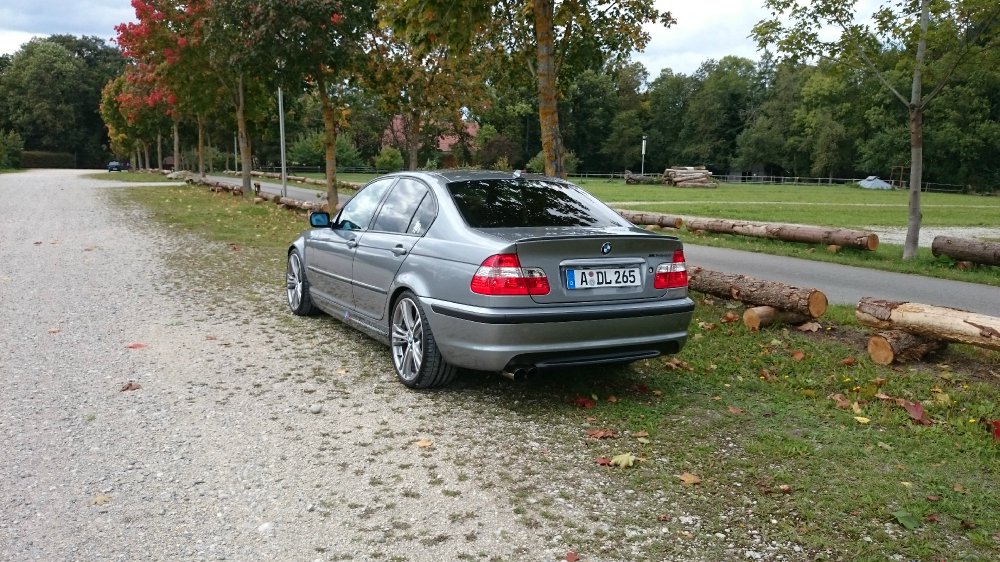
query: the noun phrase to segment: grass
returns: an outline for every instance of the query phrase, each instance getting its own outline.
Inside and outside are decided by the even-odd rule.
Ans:
[[[581,482],[567,481],[559,463],[519,455],[512,469],[518,474],[541,473],[570,505],[585,506],[601,523],[630,532],[589,535],[579,521],[563,520],[546,502],[532,504],[512,494],[516,514],[562,526],[565,540],[588,559],[617,559],[632,546],[651,560],[689,558],[694,551],[706,559],[746,559],[745,550],[765,551],[785,559],[834,560],[995,560],[1000,553],[1000,445],[989,433],[989,422],[1000,418],[999,353],[957,345],[926,363],[885,368],[871,363],[864,352],[865,333],[855,324],[849,307],[832,307],[819,334],[776,328],[754,333],[720,320],[735,304],[695,295],[697,307],[687,347],[675,358],[649,360],[611,371],[591,370],[549,373],[516,385],[467,373],[450,392],[425,394],[426,399],[481,415],[475,438],[488,440],[491,420],[530,419],[525,439],[571,450],[577,466],[570,473],[603,482],[599,495]],[[141,204],[167,226],[231,249],[203,261],[176,261],[177,266],[190,268],[175,282],[191,285],[211,299],[236,298],[259,289],[280,293],[285,246],[305,224],[304,216],[185,186],[158,190],[117,190],[111,196]],[[343,353],[385,351],[329,318],[318,320]],[[933,425],[913,424],[904,408],[879,396],[921,401]],[[641,459],[629,469],[599,466],[593,459],[628,452]],[[586,428],[608,428],[620,437],[603,440],[587,439]],[[700,525],[693,534],[679,519],[697,515]],[[686,485],[677,477],[686,472],[700,477],[700,484]],[[838,410],[833,394],[842,394],[852,407]],[[596,399],[592,409],[577,407],[579,397]],[[493,472],[496,467],[479,467],[473,462],[462,469]],[[231,303],[220,310],[245,310],[247,303]],[[205,250],[192,246],[182,252],[201,255]],[[629,435],[647,431],[646,443]],[[918,528],[902,526],[909,514]]]

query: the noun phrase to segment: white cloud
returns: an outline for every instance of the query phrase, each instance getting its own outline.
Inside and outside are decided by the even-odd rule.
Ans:
[[[22,44],[34,37],[61,34],[96,36],[110,43],[115,34],[114,26],[125,21],[134,21],[134,12],[129,0],[43,0],[8,0],[0,4],[0,54],[7,54],[17,52]]]

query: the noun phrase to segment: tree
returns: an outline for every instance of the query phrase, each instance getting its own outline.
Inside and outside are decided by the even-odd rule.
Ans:
[[[684,145],[681,155],[690,164],[705,165],[719,172],[728,172],[732,169],[733,157],[736,152],[736,138],[743,129],[747,115],[752,103],[756,70],[752,61],[743,57],[727,56],[718,61],[709,60],[700,67],[695,77],[698,81],[690,96],[681,134]]]
[[[997,22],[1000,17],[1000,5],[994,0],[967,0],[945,1],[917,0],[883,5],[872,17],[873,24],[866,24],[854,10],[855,0],[819,0],[807,5],[781,0],[765,0],[765,5],[775,15],[772,19],[759,22],[752,32],[760,46],[775,45],[781,53],[791,57],[824,58],[862,69],[873,74],[894,97],[907,108],[910,140],[910,174],[908,223],[903,259],[913,259],[917,253],[922,216],[920,194],[923,181],[924,113],[929,104],[952,78],[957,68],[987,54],[998,46]],[[894,45],[901,45],[911,57],[903,61],[911,71],[909,97],[888,78],[889,69],[879,65],[881,51]],[[825,39],[823,28],[834,28],[841,33],[836,39]],[[924,94],[925,82],[935,86]]]
[[[684,165],[682,154],[685,147],[684,140],[681,136],[691,97],[699,82],[695,78],[682,74],[676,74],[670,69],[664,69],[652,83],[648,92],[649,102],[649,116],[646,129],[648,133],[647,152],[650,169],[664,168],[673,165]]]
[[[669,12],[660,14],[651,0],[623,0],[610,5],[596,1],[510,0],[488,3],[471,0],[400,0],[393,9],[389,19],[395,29],[406,35],[411,44],[426,48],[443,43],[459,53],[488,47],[515,56],[532,69],[537,85],[538,112],[546,174],[560,177],[564,175],[562,160],[564,149],[560,132],[557,100],[559,96],[558,77],[564,68],[598,68],[609,60],[622,60],[634,50],[643,48],[650,37],[642,28],[642,24],[658,21],[668,26],[675,22]]]

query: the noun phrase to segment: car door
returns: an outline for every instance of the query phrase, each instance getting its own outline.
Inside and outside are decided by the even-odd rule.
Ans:
[[[427,186],[415,179],[403,177],[399,179],[385,199],[374,221],[371,229],[362,235],[354,257],[354,302],[357,311],[373,319],[382,319],[385,314],[389,291],[393,284],[397,272],[416,242],[429,226],[437,212],[437,203]]]
[[[320,297],[346,309],[354,309],[353,290],[353,265],[354,255],[360,238],[369,227],[383,197],[396,178],[386,178],[372,183],[360,190],[343,208],[329,229],[314,231],[306,241],[305,247],[307,268],[312,291]]]

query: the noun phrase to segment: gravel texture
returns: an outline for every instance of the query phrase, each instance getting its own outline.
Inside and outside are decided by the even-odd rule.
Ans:
[[[738,484],[731,489],[732,506],[718,506],[716,513],[693,513],[685,498],[667,487],[636,492],[626,474],[594,467],[595,445],[584,438],[584,415],[549,414],[554,397],[537,396],[497,376],[465,373],[453,388],[435,392],[411,392],[394,380],[386,348],[326,317],[296,318],[286,311],[281,277],[251,288],[216,272],[248,252],[177,233],[111,201],[120,183],[85,178],[80,171],[39,170],[0,177],[0,560],[408,560],[564,560],[572,550],[588,561],[761,559],[794,560],[811,558],[778,535],[776,523],[756,520],[751,499]],[[718,454],[742,454],[721,442]],[[284,256],[264,256],[275,266]],[[649,459],[670,467],[670,458]]]

